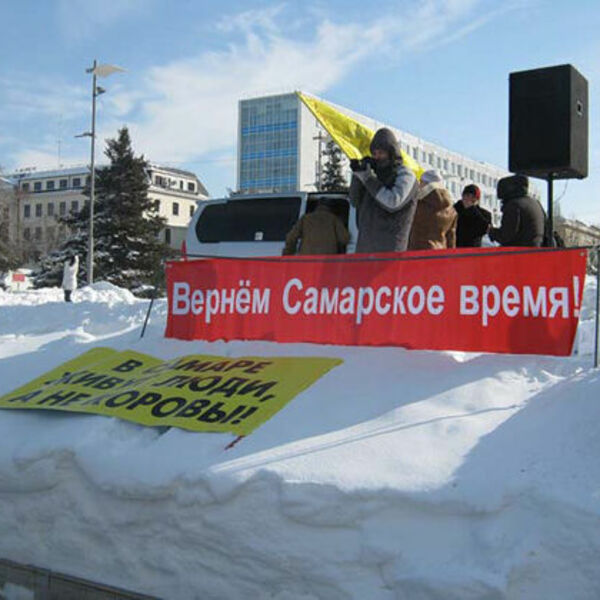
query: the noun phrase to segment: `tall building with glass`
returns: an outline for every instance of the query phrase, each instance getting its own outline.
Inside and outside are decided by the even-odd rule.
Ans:
[[[329,137],[295,92],[243,100],[239,101],[238,136],[237,189],[241,193],[302,191],[317,191],[324,160],[322,152]],[[395,132],[404,151],[409,154],[426,169],[437,169],[442,175],[451,194],[458,199],[464,186],[470,183],[478,185],[482,191],[482,204],[499,216],[499,204],[496,194],[496,184],[498,179],[508,174],[505,169],[470,158],[340,106],[329,103],[340,111],[374,130],[386,126]],[[346,176],[349,181],[350,175],[346,162]]]
[[[242,192],[273,191],[290,191],[298,189],[299,132],[300,110],[298,99],[293,93],[280,96],[272,96],[239,102],[238,159],[238,190]]]

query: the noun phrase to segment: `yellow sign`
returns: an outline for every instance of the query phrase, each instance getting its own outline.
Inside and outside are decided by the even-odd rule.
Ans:
[[[131,351],[120,352],[109,348],[95,348],[49,372],[16,390],[0,398],[0,408],[25,409],[43,409],[98,414],[121,418],[150,426],[174,426],[194,431],[215,432],[231,432],[238,435],[247,435],[277,412],[299,393],[343,361],[339,359],[308,357],[253,357],[231,358],[208,355],[191,355],[164,361],[151,356]]]
[[[346,115],[327,103],[297,92],[299,97],[325,129],[349,159],[359,159],[370,154],[370,144],[374,135],[374,131],[352,118]],[[419,179],[424,170],[410,155],[401,150],[402,159],[405,166],[414,172]]]

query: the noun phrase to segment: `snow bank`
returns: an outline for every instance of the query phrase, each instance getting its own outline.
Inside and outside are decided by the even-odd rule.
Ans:
[[[600,587],[600,496],[599,375],[589,367],[595,285],[587,281],[576,355],[568,359],[409,351],[393,348],[363,348],[246,342],[210,343],[163,340],[167,304],[157,301],[145,339],[138,339],[148,303],[106,283],[77,291],[74,304],[64,304],[60,290],[43,290],[14,295],[0,293],[0,395],[95,345],[134,349],[164,358],[193,353],[290,356],[316,355],[340,357],[345,361],[234,448],[225,450],[233,436],[148,428],[100,416],[0,410],[0,556],[168,598],[373,599],[598,599]]]

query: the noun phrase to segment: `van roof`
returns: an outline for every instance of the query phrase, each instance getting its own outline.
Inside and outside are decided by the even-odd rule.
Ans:
[[[319,192],[313,192],[297,191],[295,192],[276,192],[254,193],[232,193],[229,197],[216,198],[212,198],[211,201],[220,201],[258,199],[298,197],[310,199],[312,198],[316,199],[320,198],[329,197],[338,198],[343,197],[347,197],[348,191],[328,192],[323,191]]]

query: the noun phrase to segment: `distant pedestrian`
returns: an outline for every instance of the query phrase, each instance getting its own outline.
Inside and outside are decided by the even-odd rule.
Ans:
[[[428,170],[421,175],[420,188],[417,194],[417,207],[410,235],[409,250],[436,249],[454,248],[456,244],[456,230],[457,214],[453,207],[453,201],[451,195],[445,187],[441,175],[436,170]]]
[[[353,172],[349,195],[351,203],[356,207],[359,232],[356,253],[366,253],[404,251],[408,246],[410,232],[415,212],[418,183],[415,174],[403,164],[399,142],[392,131],[383,127],[375,133],[370,145],[371,157],[366,157],[361,160],[352,160],[350,165]]]
[[[283,255],[313,255],[345,253],[346,247],[350,239],[349,232],[339,217],[333,213],[328,198],[320,199],[315,210],[302,216],[296,223],[287,235]],[[300,244],[298,249],[299,240]]]
[[[473,184],[469,184],[463,190],[461,199],[453,205],[458,215],[456,238],[456,247],[481,247],[482,243],[482,237],[487,233],[491,226],[492,218],[491,213],[479,205],[481,194],[480,188]]]
[[[514,175],[498,180],[497,193],[502,202],[502,219],[500,228],[491,228],[489,234],[491,239],[498,242],[503,246],[512,246],[539,247],[543,246],[546,219],[544,211],[539,201],[529,196],[529,179],[523,175]]]
[[[79,259],[77,255],[73,255],[64,263],[63,272],[62,288],[64,291],[64,298],[66,302],[71,302],[71,297],[72,293],[77,287],[77,278],[79,266]]]

